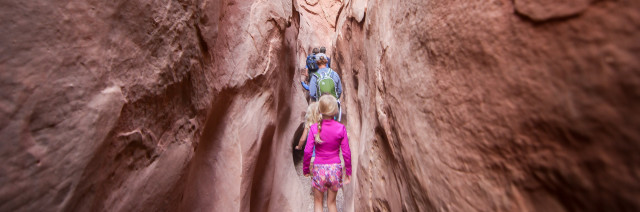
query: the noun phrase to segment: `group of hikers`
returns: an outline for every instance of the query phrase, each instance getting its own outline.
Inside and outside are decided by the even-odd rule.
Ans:
[[[323,211],[323,201],[324,193],[328,191],[327,204],[329,211],[333,212],[337,211],[336,200],[338,190],[345,184],[350,183],[351,173],[351,157],[346,128],[340,123],[342,112],[339,99],[342,93],[342,85],[339,75],[330,68],[331,60],[326,54],[326,47],[314,48],[311,55],[307,56],[306,64],[301,77],[301,83],[304,88],[309,91],[310,102],[305,117],[304,130],[296,149],[301,150],[306,138],[306,144],[304,148],[303,172],[308,178],[311,174],[314,199],[314,211],[319,212]],[[343,169],[339,155],[341,149],[344,161],[344,181],[343,178]]]

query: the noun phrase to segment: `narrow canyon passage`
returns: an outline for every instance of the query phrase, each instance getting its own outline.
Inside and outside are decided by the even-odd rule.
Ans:
[[[249,34],[254,26],[257,33],[251,36],[251,40],[243,40],[249,49],[238,53],[245,54],[253,49],[263,53],[257,54],[264,62],[256,67],[261,73],[236,90],[228,97],[215,97],[214,109],[222,111],[209,114],[200,143],[196,152],[188,175],[180,210],[193,211],[229,210],[234,211],[278,211],[284,209],[295,211],[310,211],[313,207],[313,200],[311,194],[310,179],[302,176],[301,162],[295,163],[293,152],[292,143],[298,141],[302,122],[307,105],[307,101],[299,80],[305,57],[310,54],[312,48],[331,47],[338,13],[343,6],[341,1],[323,1],[319,2],[293,1],[289,17],[273,17],[273,12],[281,10],[280,4],[264,5],[267,12],[257,11],[256,15],[230,14],[249,19]],[[244,33],[229,29],[218,29],[219,36],[228,34],[233,41],[233,36]],[[344,195],[341,189],[338,200],[340,211],[344,211]],[[281,28],[271,22],[273,18],[287,21]],[[247,5],[238,4],[231,6],[241,8],[251,4],[254,8],[262,3],[247,3]],[[227,144],[228,140],[239,141],[233,144]],[[349,203],[351,212],[354,204]]]
[[[308,101],[299,81],[304,59],[314,47],[325,46],[344,87],[342,100],[352,155],[353,179],[340,193],[340,211],[640,211],[640,112],[640,41],[640,1],[546,1],[512,0],[469,1],[459,0],[244,0],[199,0],[29,1],[5,0],[0,5],[0,71],[0,211],[309,211],[312,207],[308,178],[301,177],[299,153],[291,150],[298,138]]]

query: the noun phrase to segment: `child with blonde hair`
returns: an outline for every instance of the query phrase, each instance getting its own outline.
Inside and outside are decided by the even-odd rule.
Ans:
[[[345,184],[350,182],[351,172],[351,157],[347,132],[345,126],[332,118],[338,113],[338,106],[337,99],[332,95],[324,95],[319,98],[318,110],[322,117],[319,123],[311,125],[308,132],[307,143],[304,151],[303,172],[307,177],[310,173],[311,152],[315,149],[315,158],[313,166],[312,183],[314,190],[314,207],[316,212],[323,212],[323,200],[324,192],[328,191],[327,205],[330,212],[337,212],[336,199],[338,189],[342,187],[343,183],[343,177],[341,161],[339,155],[341,149],[344,161],[345,179]]]
[[[308,134],[310,126],[314,124],[319,122],[321,117],[319,112],[318,109],[318,104],[317,102],[313,102],[308,106],[307,111],[305,117],[304,130],[301,137],[300,137],[298,145],[295,147],[297,150],[301,150],[304,143],[304,142],[308,136]]]

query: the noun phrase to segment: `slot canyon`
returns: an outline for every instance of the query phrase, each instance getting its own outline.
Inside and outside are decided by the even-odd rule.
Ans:
[[[332,67],[340,75],[344,89],[341,101],[352,154],[353,178],[340,192],[339,211],[640,211],[640,0],[498,0],[480,1],[452,0],[112,0],[25,1],[5,0],[0,3],[0,211],[311,211],[313,204],[309,183],[300,173],[302,152],[292,149],[302,132],[308,94],[299,84],[306,57],[314,47],[326,46]]]

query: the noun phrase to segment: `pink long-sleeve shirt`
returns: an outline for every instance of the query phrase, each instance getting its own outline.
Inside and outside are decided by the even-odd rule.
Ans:
[[[342,149],[346,175],[351,177],[351,156],[347,134],[345,126],[340,123],[330,119],[324,119],[322,122],[320,137],[324,142],[318,145],[315,141],[315,136],[318,132],[316,124],[311,125],[304,152],[303,169],[303,174],[309,174],[309,168],[314,146],[316,153],[314,164],[330,164],[341,163],[339,156],[340,148]]]

